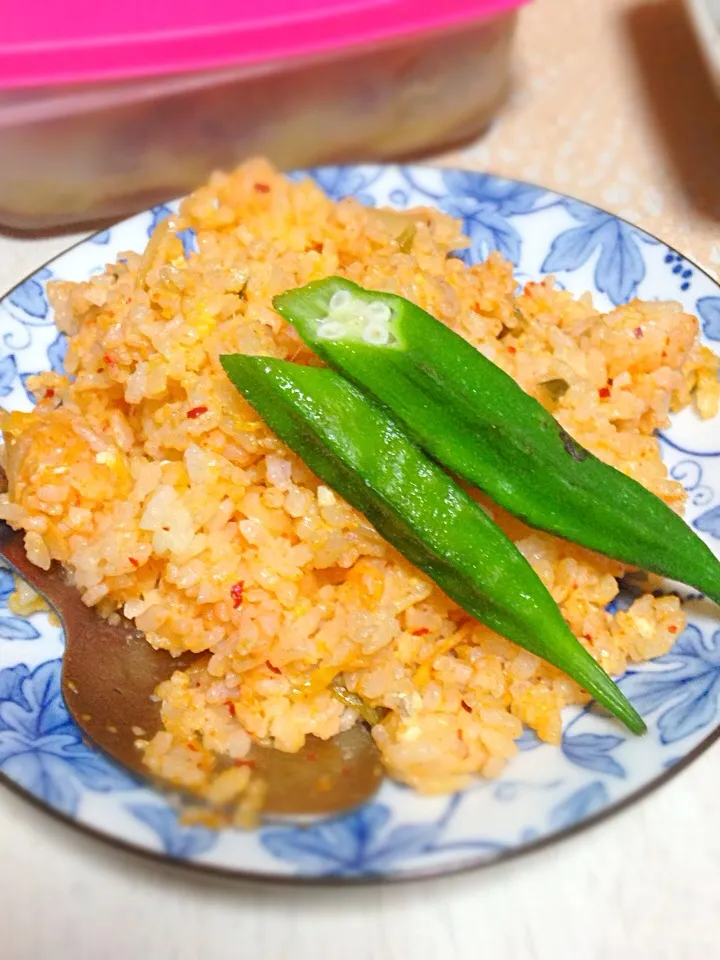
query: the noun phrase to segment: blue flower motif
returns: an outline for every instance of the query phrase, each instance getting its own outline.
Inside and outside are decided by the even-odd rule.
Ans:
[[[714,539],[720,539],[720,506],[716,506],[702,514],[693,521],[692,525],[701,532],[710,534]]]
[[[573,764],[602,773],[623,778],[626,776],[624,768],[617,760],[608,754],[625,741],[623,737],[586,733],[569,736],[564,736],[562,742],[562,752]]]
[[[560,786],[562,781],[557,780],[534,783],[526,781],[516,781],[503,779],[496,783],[493,793],[494,798],[503,802],[512,802],[525,793],[552,790]]]
[[[523,215],[531,212],[545,191],[539,187],[512,180],[506,180],[495,176],[464,171],[443,170],[443,181],[449,193],[459,196],[471,197],[479,203],[491,208],[503,216]]]
[[[132,789],[137,785],[130,777],[84,743],[77,728],[72,723],[62,698],[60,684],[60,660],[56,659],[42,664],[32,671],[24,663],[0,671],[0,771],[44,802],[69,814],[76,814],[79,805],[81,786],[100,792]]]
[[[6,397],[12,392],[17,374],[17,365],[14,354],[11,354],[0,359],[0,397]]]
[[[542,273],[569,272],[579,269],[599,248],[600,254],[594,271],[595,285],[599,291],[606,294],[614,305],[627,302],[634,296],[646,272],[645,262],[640,248],[640,242],[653,244],[658,242],[637,229],[607,213],[573,201],[564,201],[565,209],[582,225],[562,232],[553,240],[550,250],[541,267]]]
[[[188,259],[191,253],[197,253],[199,250],[196,232],[193,228],[188,228],[177,233],[177,236],[181,241],[183,248],[185,258]]]
[[[13,640],[33,640],[39,638],[40,634],[30,621],[21,617],[8,616],[10,617],[0,617],[0,639]]]
[[[36,400],[35,394],[29,389],[28,380],[32,377],[38,375],[35,373],[24,373],[20,375],[20,380],[26,395],[26,396],[30,403],[35,404]]]
[[[390,809],[382,803],[372,802],[346,815],[322,821],[307,827],[270,828],[261,833],[261,843],[273,856],[296,864],[303,875],[324,876],[373,875],[392,871],[401,861],[419,856],[452,851],[476,851],[490,858],[505,849],[505,845],[492,841],[478,840],[443,841],[442,837],[463,798],[458,794],[449,800],[445,810],[437,820],[424,823],[405,823],[392,828]]]
[[[182,859],[191,859],[208,851],[218,842],[218,832],[197,826],[184,826],[180,824],[177,812],[167,805],[162,806],[155,804],[129,804],[125,807],[134,817],[150,827],[160,840],[164,852],[170,856]]]
[[[628,589],[621,589],[619,593],[605,606],[605,610],[613,615],[620,610],[627,610],[638,596],[637,589],[634,593]]]
[[[0,607],[5,607],[10,596],[15,590],[15,584],[14,577],[10,570],[4,568],[0,568]]]
[[[703,469],[698,461],[687,459],[683,459],[674,464],[670,472],[671,477],[680,481],[686,491],[693,491],[702,481]]]
[[[521,254],[521,241],[520,234],[502,215],[470,198],[452,198],[443,204],[445,210],[454,217],[462,219],[464,231],[470,240],[470,248],[458,252],[458,257],[467,262],[478,262],[486,259],[491,251],[496,250],[512,263],[518,264]]]
[[[329,876],[381,872],[383,866],[389,865],[383,842],[379,839],[390,819],[390,812],[387,806],[379,803],[369,803],[348,815],[314,824],[306,828],[301,827],[277,828],[264,831],[261,840],[265,849],[278,858],[295,863],[307,874]],[[419,838],[423,847],[429,838],[423,834]],[[418,837],[408,836],[410,843]],[[399,828],[407,834],[407,827]]]
[[[520,845],[527,845],[533,843],[541,837],[540,831],[532,827],[527,827],[522,832],[520,836]]]
[[[560,830],[567,829],[595,814],[609,803],[609,799],[607,789],[601,781],[595,781],[576,791],[552,809],[549,818],[549,824],[553,830]]]
[[[173,214],[174,212],[170,207],[164,204],[160,204],[150,209],[150,223],[147,229],[147,234],[149,238],[160,223]]]
[[[511,802],[515,800],[521,791],[522,784],[511,781],[500,781],[495,787],[493,793],[494,798],[502,802]]]
[[[542,745],[542,742],[537,735],[535,731],[528,727],[525,727],[520,737],[515,740],[516,745],[521,752],[532,750]]]
[[[389,197],[390,202],[395,206],[400,207],[405,207],[408,203],[409,199],[409,195],[407,191],[402,189],[396,188],[390,192]]]
[[[59,333],[47,349],[47,355],[51,370],[56,373],[60,374],[64,374],[64,363],[67,350],[67,338],[64,333]]]
[[[449,170],[443,172],[443,180],[450,194],[441,201],[442,208],[450,215],[462,219],[463,227],[471,242],[469,250],[461,251],[458,256],[470,263],[484,259],[493,250],[497,250],[505,257],[517,265],[521,254],[521,238],[514,226],[508,222],[508,217],[525,214],[531,211],[544,191],[532,186],[485,175]]]
[[[714,496],[714,492],[710,486],[702,484],[703,474],[703,467],[696,460],[684,459],[676,463],[670,471],[670,476],[682,483],[685,490],[692,494],[691,499],[692,503],[697,506],[704,506],[711,502]]]
[[[376,200],[372,193],[367,190],[378,178],[381,172],[380,168],[374,167],[320,167],[310,168],[307,172],[330,198],[334,200],[339,200],[352,196],[365,206],[376,206]]]
[[[631,670],[620,681],[623,691],[642,715],[648,715],[662,709],[658,724],[661,742],[665,744],[673,743],[709,725],[717,716],[720,693],[720,629],[716,630],[707,644],[704,640],[702,632],[694,625],[689,624],[669,654],[655,661],[657,668],[640,672]]]
[[[703,322],[702,326],[705,336],[711,340],[720,340],[720,297],[714,296],[707,296],[698,299],[696,306],[697,311]]]
[[[158,225],[176,212],[167,205],[162,204],[152,208],[150,212],[151,216],[151,221],[147,231],[148,236],[152,235]],[[186,260],[192,252],[198,252],[197,236],[194,228],[186,228],[185,230],[179,231],[176,235],[181,241]]]
[[[720,457],[720,450],[714,451],[710,451],[706,450],[702,451],[692,450],[681,445],[677,442],[661,431],[656,431],[656,435],[659,440],[673,449],[679,452],[692,457]]]
[[[53,275],[49,268],[43,268],[19,285],[8,297],[9,302],[32,318],[43,320],[47,318],[50,309],[46,294],[44,285],[41,281],[47,279]]]
[[[684,292],[688,290],[691,284],[691,280],[694,272],[681,255],[669,249],[664,258],[664,262],[671,268],[672,273],[679,281],[680,290]]]
[[[103,245],[108,244],[111,236],[110,230],[104,230],[93,235],[89,238],[89,242],[98,245]]]

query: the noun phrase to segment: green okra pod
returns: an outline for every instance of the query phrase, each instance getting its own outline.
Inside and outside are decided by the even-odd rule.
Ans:
[[[230,355],[219,358],[230,380],[282,441],[297,453],[314,473],[368,518],[378,532],[473,617],[567,673],[636,733],[644,732],[645,724],[624,695],[571,632],[551,596],[523,555],[477,504],[416,446],[393,418],[346,379],[329,370],[303,366],[264,357]]]
[[[412,438],[440,463],[485,491],[493,500],[528,524],[627,563],[696,587],[720,604],[720,564],[708,547],[670,507],[636,481],[598,459],[576,442],[536,400],[523,391],[510,376],[430,314],[398,295],[368,291],[343,278],[333,277],[287,292],[273,299],[275,309],[296,327],[302,338],[323,360],[382,402],[405,426]]]

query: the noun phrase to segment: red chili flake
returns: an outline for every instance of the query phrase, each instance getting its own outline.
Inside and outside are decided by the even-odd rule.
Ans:
[[[422,627],[415,630],[411,631],[411,634],[415,636],[423,636],[429,633],[429,628],[425,627]]]
[[[129,561],[133,566],[137,568],[140,565],[138,560],[132,557],[128,557]]]
[[[470,705],[463,699],[461,701],[461,705],[464,710],[469,713],[472,713],[472,709]]]
[[[246,766],[252,769],[255,767],[255,762],[251,760],[243,759],[237,759],[233,762],[235,767],[242,767]]]
[[[55,390],[52,388],[47,388],[44,394],[44,398],[47,399],[53,398],[55,394]]]
[[[226,705],[231,716],[231,717],[235,718],[236,714],[236,709],[234,703],[231,701],[226,701]]]
[[[310,245],[310,249],[316,252],[321,253],[324,248],[323,242],[312,242]]]
[[[672,634],[676,634],[678,629],[676,625],[672,625],[668,627],[668,632]]]
[[[598,394],[601,399],[605,399],[610,398],[611,392],[609,387],[603,387],[598,390]]]
[[[114,358],[107,354],[103,355],[103,360],[107,365],[111,366],[116,364],[116,360]]]
[[[591,641],[592,640],[592,636],[591,635],[586,633],[586,634],[583,635],[584,637],[587,641]]]
[[[307,760],[312,761],[318,760],[317,759],[317,754],[313,752],[311,753],[307,753],[306,758],[307,756]]]
[[[281,675],[281,670],[277,667],[272,664],[269,660],[266,660],[265,663],[268,669],[273,673],[277,675]]]
[[[195,419],[207,412],[208,408],[205,406],[198,406],[187,411],[186,417],[190,419]]]
[[[231,587],[230,592],[233,602],[233,608],[236,609],[241,605],[243,600],[244,582],[242,581],[238,581]]]
[[[514,345],[510,345],[506,348],[510,354],[515,354],[517,351],[516,347],[512,346]]]
[[[188,741],[187,745],[188,749],[194,752],[198,752],[198,747],[193,743],[189,741]]]
[[[270,185],[263,183],[254,183],[254,190],[259,193],[266,193],[270,192]]]
[[[638,327],[634,328],[633,333],[636,339],[641,339],[645,336],[644,335],[642,328],[638,326]]]
[[[465,742],[464,741],[463,731],[459,728],[457,730],[457,738],[461,741]]]

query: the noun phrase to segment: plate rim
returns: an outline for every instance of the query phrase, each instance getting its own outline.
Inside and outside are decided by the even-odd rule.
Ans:
[[[0,770],[0,785],[56,821],[111,848],[171,869],[226,881],[267,885],[327,887],[333,886],[352,887],[412,883],[478,871],[536,853],[556,843],[560,843],[600,824],[646,798],[672,780],[704,754],[720,739],[720,721],[702,740],[673,764],[632,792],[572,825],[489,856],[479,856],[394,873],[318,875],[247,870],[198,861],[150,849],[93,826],[45,802]],[[473,169],[452,164],[387,162],[326,164],[280,172],[283,176],[305,174],[312,177],[316,172],[379,169],[450,171],[475,177],[486,176],[508,183],[531,187],[539,191],[570,200],[607,215],[657,241],[688,263],[720,290],[720,282],[703,266],[654,233],[622,216],[572,194],[527,180],[504,176],[493,171]],[[148,207],[120,219],[114,220],[87,234],[38,265],[29,273],[6,290],[0,291],[0,302],[7,299],[28,281],[66,255],[90,242],[109,229],[124,224],[154,209]],[[185,196],[164,201],[165,205],[179,202]]]

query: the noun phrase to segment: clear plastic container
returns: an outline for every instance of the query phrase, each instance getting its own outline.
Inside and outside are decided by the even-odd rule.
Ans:
[[[308,0],[292,0],[304,15],[288,47],[289,18],[283,20],[283,45],[267,42],[253,45],[254,56],[232,67],[232,44],[227,44],[214,58],[219,67],[209,70],[213,50],[203,53],[191,44],[153,56],[150,47],[127,49],[125,61],[116,51],[104,57],[96,38],[95,57],[76,56],[69,41],[68,57],[5,60],[8,71],[0,67],[0,224],[17,229],[44,229],[121,216],[191,190],[215,168],[231,166],[250,155],[265,155],[283,169],[323,163],[386,159],[422,154],[466,139],[482,131],[495,115],[507,89],[515,9],[522,0],[456,0],[457,18],[445,11],[438,24],[418,15],[431,6],[417,0],[369,0],[372,8],[405,7],[406,23],[396,19],[383,30],[358,29],[358,3],[346,26],[306,36]],[[72,61],[74,73],[63,65]]]

